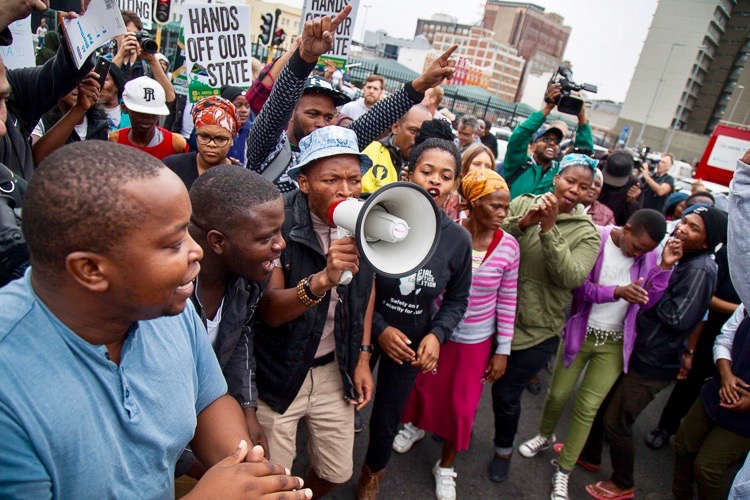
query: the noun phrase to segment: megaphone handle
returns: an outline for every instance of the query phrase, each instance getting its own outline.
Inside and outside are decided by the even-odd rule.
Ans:
[[[347,285],[352,281],[353,277],[353,273],[349,270],[345,270],[341,275],[339,280],[339,284],[342,285]]]
[[[345,270],[341,275],[339,281],[339,285],[348,285],[352,281],[353,277],[353,273],[349,270]],[[340,239],[352,235],[345,228],[338,226],[337,229],[337,233],[338,239]]]

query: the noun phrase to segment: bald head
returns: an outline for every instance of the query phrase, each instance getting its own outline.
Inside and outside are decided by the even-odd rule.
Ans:
[[[424,104],[418,104],[411,107],[409,111],[397,122],[392,126],[393,140],[394,145],[400,149],[401,155],[404,160],[408,160],[411,150],[414,145],[416,136],[424,122],[431,119],[432,115],[429,109]]]

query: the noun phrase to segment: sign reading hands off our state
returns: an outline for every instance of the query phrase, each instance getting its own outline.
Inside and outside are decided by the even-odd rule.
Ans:
[[[354,31],[355,22],[360,2],[360,0],[305,0],[303,12],[300,26],[301,30],[305,22],[314,18],[324,16],[335,17],[348,4],[352,4],[352,11],[349,15],[338,27],[335,34],[332,50],[320,57],[319,64],[323,64],[325,60],[331,60],[338,69],[345,67],[348,59],[349,49]]]
[[[207,95],[218,94],[218,89],[223,85],[229,85],[248,88],[252,82],[252,74],[250,60],[251,39],[250,18],[250,6],[242,5],[185,3],[182,7],[182,19],[185,47],[186,65],[189,70],[189,97],[191,102],[196,102]]]

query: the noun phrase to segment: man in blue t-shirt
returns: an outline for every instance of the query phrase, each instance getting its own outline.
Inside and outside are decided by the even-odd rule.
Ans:
[[[174,498],[173,473],[177,459],[187,443],[203,463],[212,467],[191,493],[200,498],[213,491],[232,499],[251,489],[262,494],[283,491],[291,498],[311,498],[310,490],[287,491],[301,486],[300,479],[288,477],[284,468],[262,463],[263,448],[248,449],[249,436],[241,409],[234,398],[226,394],[227,387],[204,330],[189,301],[203,252],[187,232],[192,208],[183,183],[158,160],[135,149],[103,141],[89,141],[66,146],[49,156],[36,172],[25,199],[23,230],[31,252],[31,271],[0,290],[0,398],[0,498]]]

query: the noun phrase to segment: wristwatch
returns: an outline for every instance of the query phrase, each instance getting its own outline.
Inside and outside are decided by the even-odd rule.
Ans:
[[[362,345],[359,347],[359,351],[363,352],[367,352],[372,355],[373,351],[373,346],[370,344],[366,345]]]
[[[253,406],[254,405],[250,402],[246,401],[242,401],[240,402],[239,403],[241,408],[243,409],[252,408]]]

